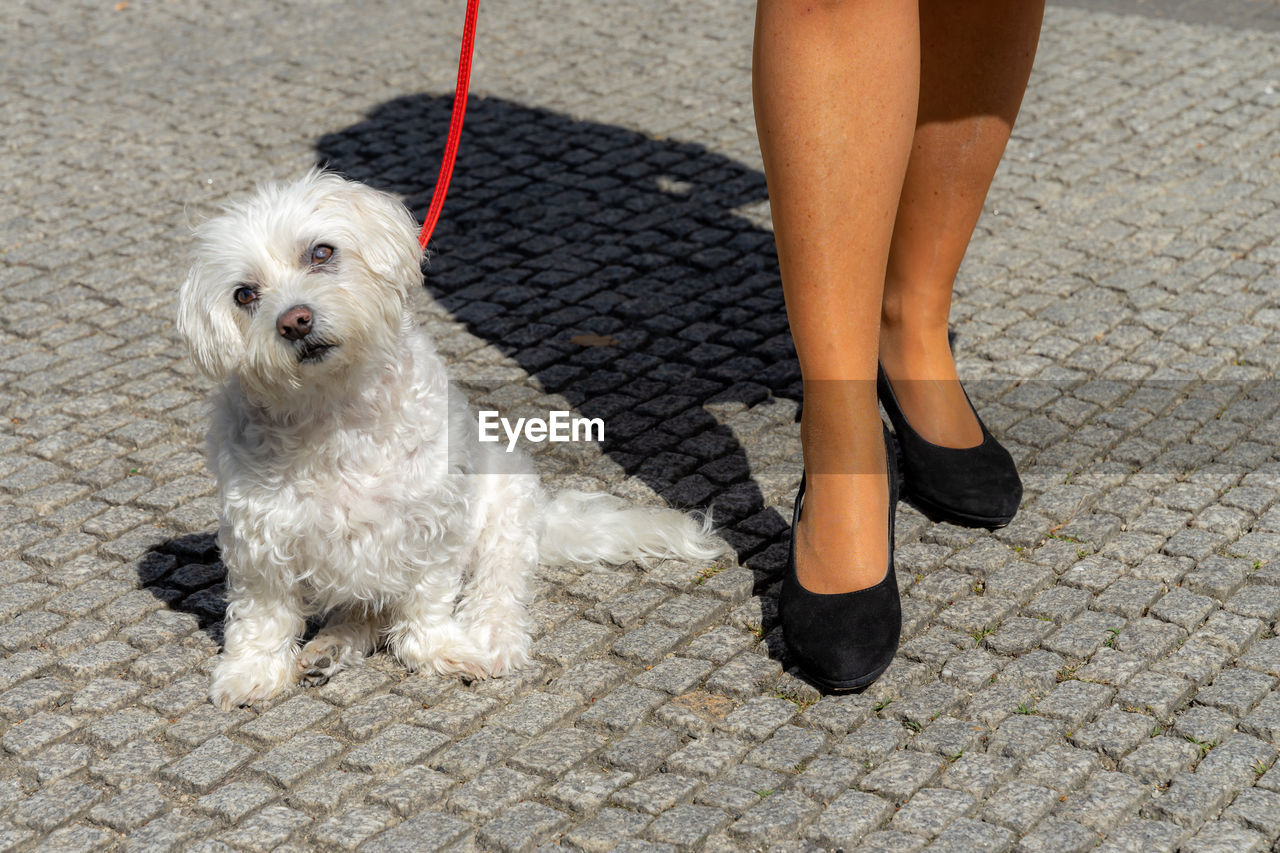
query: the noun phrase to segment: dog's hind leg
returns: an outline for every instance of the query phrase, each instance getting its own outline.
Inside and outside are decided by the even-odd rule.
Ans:
[[[478,495],[482,518],[471,560],[471,574],[463,592],[457,616],[475,642],[488,656],[488,674],[496,676],[521,668],[529,662],[531,620],[528,613],[530,584],[538,563],[538,501],[541,495],[535,479],[527,474],[483,476]]]
[[[320,631],[304,646],[298,656],[297,664],[301,682],[307,686],[313,687],[322,685],[338,672],[356,665],[375,648],[380,631],[380,619],[361,610],[336,611]]]

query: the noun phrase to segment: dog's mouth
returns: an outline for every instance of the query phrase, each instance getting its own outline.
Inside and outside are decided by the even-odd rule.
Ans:
[[[331,351],[337,348],[338,344],[323,340],[304,340],[298,342],[297,349],[299,363],[317,363],[325,359]]]

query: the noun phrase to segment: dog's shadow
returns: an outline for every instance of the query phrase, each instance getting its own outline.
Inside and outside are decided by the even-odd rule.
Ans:
[[[472,98],[445,210],[431,244],[425,286],[441,308],[526,371],[549,394],[563,397],[584,417],[604,420],[603,453],[674,506],[713,507],[715,519],[762,591],[778,579],[789,521],[767,505],[793,490],[799,475],[797,446],[790,440],[801,393],[800,375],[787,325],[772,234],[740,211],[763,211],[767,196],[763,174],[699,145],[660,139],[495,98]],[[453,98],[411,95],[376,106],[366,120],[317,141],[317,164],[404,197],[420,220],[429,205]],[[222,577],[209,576],[205,588],[191,588],[186,581],[222,568],[213,537],[196,535],[160,543],[140,565],[153,566],[141,583],[175,609],[193,614],[209,637],[221,642]],[[519,378],[485,389],[527,405]],[[753,433],[750,461],[737,435],[748,429]],[[771,655],[781,656],[774,631],[770,638]]]

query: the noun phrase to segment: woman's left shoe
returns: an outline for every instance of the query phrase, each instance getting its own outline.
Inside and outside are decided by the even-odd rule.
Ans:
[[[779,598],[779,616],[792,660],[810,681],[829,692],[854,691],[870,685],[884,672],[896,653],[901,631],[901,604],[894,566],[894,525],[899,473],[894,438],[885,427],[884,437],[889,483],[888,534],[888,565],[884,579],[872,587],[845,593],[821,594],[804,589],[797,577],[795,562],[795,534],[801,515],[805,489],[805,477],[801,482],[794,509],[789,558]]]
[[[878,394],[901,446],[905,498],[933,521],[944,521],[963,526],[996,529],[1007,525],[1016,514],[1022,498],[1022,483],[1011,455],[991,434],[964,393],[983,436],[982,444],[967,448],[952,448],[931,443],[918,434],[906,420],[882,366],[878,366]]]

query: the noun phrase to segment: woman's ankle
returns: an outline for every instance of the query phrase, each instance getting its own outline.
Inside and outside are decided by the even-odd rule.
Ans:
[[[923,324],[902,323],[898,327],[882,328],[880,340],[880,361],[896,399],[909,425],[927,441],[945,447],[964,448],[977,446],[984,440],[981,428],[960,385],[945,326],[931,328]]]
[[[879,342],[879,360],[889,378],[899,380],[947,380],[957,378],[946,322],[928,322],[915,319],[896,322],[882,321]]]
[[[843,422],[844,429],[855,428],[836,444],[832,440],[838,432],[814,427],[812,412],[806,411],[805,447],[807,482],[804,503],[796,537],[796,572],[802,586],[814,593],[834,594],[872,587],[883,579],[888,563],[888,486],[883,427],[876,409],[874,416],[860,418],[850,414]]]
[[[812,592],[823,594],[836,594],[871,587],[883,580],[888,564],[888,493],[887,478],[874,478],[868,475],[829,478],[828,482],[816,485],[812,478],[807,485],[804,512],[796,533],[796,571],[802,586]]]

